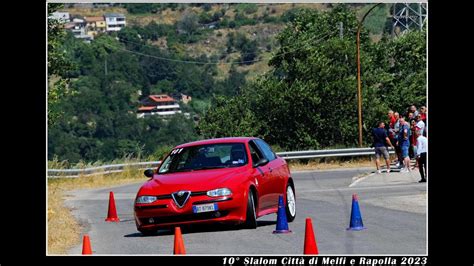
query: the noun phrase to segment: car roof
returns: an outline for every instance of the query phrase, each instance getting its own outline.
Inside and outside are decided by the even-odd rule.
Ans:
[[[183,144],[181,144],[175,147],[176,148],[181,148],[198,145],[214,144],[219,143],[244,143],[249,141],[250,140],[255,139],[259,139],[255,137],[229,137],[227,138],[219,138],[209,139],[191,142]]]

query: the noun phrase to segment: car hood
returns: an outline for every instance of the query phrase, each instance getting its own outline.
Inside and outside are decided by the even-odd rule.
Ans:
[[[234,167],[236,168],[213,169],[193,171],[191,172],[181,172],[166,174],[154,175],[154,178],[145,183],[140,189],[139,194],[157,195],[168,194],[181,190],[189,190],[194,192],[199,191],[203,191],[230,186],[234,183],[242,183],[238,179],[246,175],[248,170],[244,167]]]

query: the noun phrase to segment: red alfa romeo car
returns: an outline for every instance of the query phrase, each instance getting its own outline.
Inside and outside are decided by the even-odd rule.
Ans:
[[[257,138],[240,137],[213,139],[193,142],[177,146],[167,156],[156,170],[149,169],[145,171],[145,176],[152,178],[139,189],[135,201],[134,212],[137,229],[144,234],[150,234],[161,228],[168,228],[179,225],[197,223],[224,223],[241,224],[248,228],[257,228],[257,217],[277,212],[279,195],[283,195],[285,200],[287,219],[290,222],[294,220],[296,214],[295,187],[288,167],[284,159],[277,156],[266,142]]]

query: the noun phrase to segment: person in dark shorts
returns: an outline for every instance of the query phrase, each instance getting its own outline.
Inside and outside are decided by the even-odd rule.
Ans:
[[[399,122],[400,120],[400,127],[398,135],[397,145],[400,146],[402,152],[402,156],[404,165],[404,169],[399,172],[410,172],[409,164],[410,164],[409,152],[408,152],[410,144],[410,133],[411,131],[408,123],[406,122],[405,121],[404,117],[400,117]]]
[[[390,171],[390,160],[388,151],[387,146],[391,146],[393,149],[393,146],[385,130],[385,123],[383,122],[378,122],[378,127],[373,129],[372,132],[374,143],[373,145],[375,149],[376,163],[377,173],[381,173],[380,166],[380,157],[383,156],[385,160],[387,168],[387,173],[391,172]]]

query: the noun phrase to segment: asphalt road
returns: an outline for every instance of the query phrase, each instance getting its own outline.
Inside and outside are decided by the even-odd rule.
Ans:
[[[300,172],[293,172],[296,187],[297,213],[295,221],[289,224],[292,234],[271,234],[276,225],[276,215],[270,215],[259,218],[257,229],[236,229],[230,226],[211,225],[207,226],[195,226],[182,232],[187,254],[303,254],[305,217],[311,217],[320,254],[383,254],[387,255],[400,254],[426,254],[426,183],[420,184],[416,182],[419,178],[413,172],[411,177],[397,173],[373,175],[354,181],[369,169],[348,169],[343,170]],[[89,233],[94,254],[172,254],[174,237],[173,232],[161,231],[155,236],[142,236],[136,229],[133,217],[133,200],[141,183],[137,183],[104,189],[82,190],[72,191],[65,204],[73,209],[73,214],[83,226],[83,233]],[[347,231],[350,219],[352,193],[358,193],[359,203],[364,224],[367,229],[362,231]],[[109,223],[104,221],[107,214],[109,190],[114,192],[120,223]],[[68,254],[81,254],[82,243],[70,250]]]

